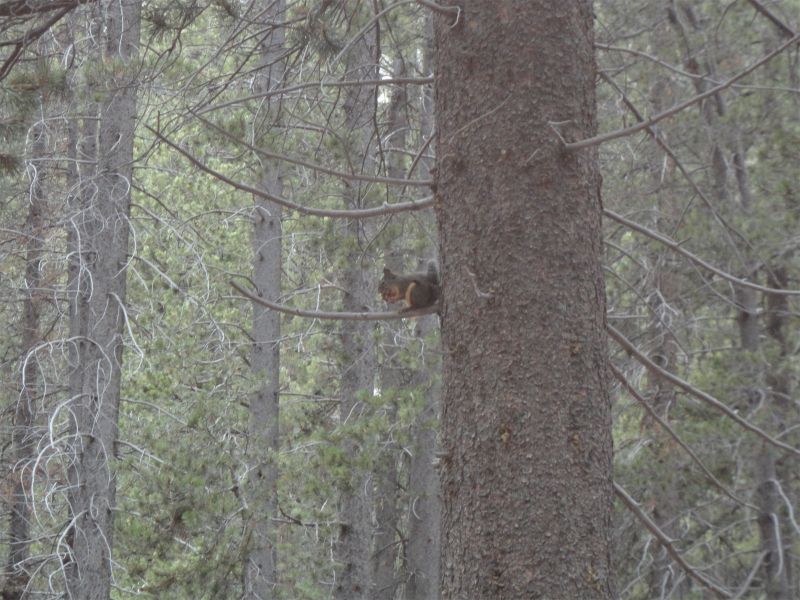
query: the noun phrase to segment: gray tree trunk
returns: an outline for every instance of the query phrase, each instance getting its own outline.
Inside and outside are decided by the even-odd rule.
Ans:
[[[374,537],[374,550],[372,556],[375,585],[374,600],[393,600],[399,579],[396,567],[399,547],[398,535],[400,514],[398,493],[400,489],[398,466],[399,449],[395,443],[387,443],[376,468],[375,503],[375,513],[376,529]],[[389,177],[401,178],[405,175],[400,153],[406,149],[407,132],[406,106],[408,99],[406,86],[398,86],[393,90],[388,111],[387,142],[384,152],[387,157],[387,173]],[[387,392],[384,397],[390,399],[390,404],[383,407],[388,412],[390,427],[397,422],[397,404],[391,391],[407,389],[410,383],[411,374],[398,358],[395,345],[395,332],[388,326],[384,335],[384,344],[389,350],[380,366],[381,391]],[[385,264],[395,272],[402,271],[402,238],[390,240],[385,249]],[[393,77],[405,76],[405,67],[399,58],[393,66]]]
[[[590,137],[596,130],[596,116],[592,5],[591,1],[494,3],[463,0],[457,24],[452,15],[436,15],[437,213],[439,220],[443,281],[442,518],[442,598],[613,598],[610,556],[612,449],[604,284],[600,263],[602,249],[600,183],[594,151],[567,153],[553,128],[567,139]]]
[[[780,481],[793,481],[796,470],[781,474],[775,453],[769,448],[762,448],[755,463],[758,482],[756,498],[760,511],[758,518],[762,550],[766,553],[764,565],[766,600],[788,600],[792,599],[790,573],[790,550],[792,546],[792,534],[785,522],[786,518],[778,486]],[[771,365],[766,377],[771,412],[768,417],[772,429],[778,429],[787,422],[787,416],[791,408],[790,399],[794,397],[790,371],[787,363],[791,348],[786,334],[788,317],[791,312],[787,297],[775,294],[766,294],[766,332],[778,349],[779,359],[776,364]],[[768,267],[768,286],[785,290],[788,286],[787,270],[783,265],[775,264]]]
[[[21,354],[23,358],[21,391],[15,407],[12,434],[12,448],[14,460],[9,506],[8,557],[6,576],[0,595],[5,600],[21,599],[31,576],[30,567],[27,563],[30,553],[31,536],[30,525],[32,489],[28,486],[32,483],[36,444],[36,434],[33,430],[36,404],[40,393],[36,348],[41,341],[40,325],[42,304],[45,300],[42,285],[41,264],[47,225],[47,207],[44,185],[47,172],[46,163],[46,135],[43,123],[32,127],[32,143],[28,165],[28,173],[30,177],[28,213],[24,229],[26,240],[25,296],[22,307],[22,341]]]
[[[679,346],[673,326],[678,320],[681,281],[669,249],[655,248],[647,263],[652,266],[648,274],[650,292],[648,296],[650,319],[649,332],[652,336],[647,345],[651,359],[669,372],[677,371]],[[677,537],[680,511],[680,456],[670,451],[674,442],[667,432],[647,414],[641,422],[652,442],[649,446],[653,468],[650,472],[649,495],[653,502],[652,517],[659,528],[671,537]],[[671,231],[680,217],[680,195],[674,193],[674,169],[664,169],[665,155],[661,147],[652,144],[648,153],[651,188],[654,192],[655,230]],[[649,598],[666,598],[687,580],[676,569],[670,556],[661,544],[653,542],[653,564],[648,575]],[[647,377],[648,396],[652,407],[658,415],[669,421],[669,411],[676,406],[676,390],[670,381],[650,372]],[[671,84],[669,78],[661,77],[653,82],[648,109],[654,113],[665,110]],[[652,32],[658,48],[669,48],[672,34],[667,23]]]
[[[372,513],[374,484],[372,473],[354,469],[340,499],[340,529],[334,555],[339,565],[334,592],[336,600],[367,600],[373,598],[374,586],[373,563],[371,559],[373,530]],[[361,418],[369,409],[363,398],[373,393],[377,362],[374,340],[374,323],[369,321],[342,321],[343,360],[342,365],[340,418],[343,424]],[[369,239],[364,229],[365,223],[358,220],[348,220],[346,266],[343,276],[344,297],[342,306],[345,311],[365,311],[373,303],[376,292],[376,283],[371,267],[364,264],[363,250]],[[366,172],[371,172],[371,154],[372,118],[376,99],[374,86],[351,86],[345,91],[344,105],[346,134],[352,141],[349,151]],[[379,76],[374,54],[374,27],[359,39],[349,51],[346,68],[349,80],[373,79]],[[362,207],[362,190],[356,181],[345,181],[344,195],[347,208]],[[344,443],[345,452],[354,466],[360,453],[359,443],[347,439]]]
[[[274,520],[277,513],[277,454],[279,447],[280,337],[280,314],[254,302],[252,306],[253,314],[251,365],[254,378],[261,385],[250,401],[249,451],[251,460],[247,491],[248,536],[244,572],[245,599],[267,600],[276,597],[277,573],[276,535]],[[281,206],[261,197],[254,197],[253,229],[252,238],[254,256],[253,281],[261,297],[279,303],[281,291],[282,243],[282,211]],[[285,17],[285,0],[264,0],[264,22],[273,29],[261,44],[261,70],[255,79],[254,93],[259,94],[283,85],[285,66],[283,58],[285,32],[281,23]],[[258,143],[269,143],[268,131],[280,123],[280,110],[276,103],[266,100],[255,119],[254,136]],[[282,165],[274,161],[264,161],[260,187],[274,196],[283,196]]]
[[[429,364],[417,374],[413,387],[426,387],[425,407],[414,426],[414,445],[409,467],[409,492],[408,539],[406,545],[406,561],[407,579],[404,592],[405,600],[438,600],[440,596],[440,523],[441,511],[439,474],[436,470],[437,433],[441,388],[438,373],[441,363],[437,360],[435,364]],[[427,141],[433,134],[434,109],[432,99],[432,86],[423,87],[421,126],[423,139]],[[433,73],[434,68],[433,35],[432,20],[429,15],[426,24],[426,44],[423,50],[423,74]],[[419,320],[416,330],[418,336],[425,337],[438,323],[438,316],[427,316]],[[430,160],[423,159],[420,164],[421,176],[430,177]]]
[[[414,445],[409,470],[409,498],[408,539],[406,545],[406,566],[408,574],[404,596],[405,600],[437,600],[440,596],[440,518],[439,475],[435,469],[437,432],[436,425],[438,421],[440,388],[437,378],[431,378],[429,372],[435,368],[430,364],[415,379],[412,385],[415,389],[427,382],[430,386],[427,391],[425,408],[420,414],[414,427]],[[418,327],[418,335],[425,336],[436,324],[437,316],[423,317]],[[423,377],[429,381],[423,382]]]
[[[69,502],[72,519],[68,531],[70,554],[66,560],[66,583],[68,596],[75,599],[104,600],[110,597],[116,481],[113,465],[118,419],[125,311],[134,129],[136,117],[137,63],[141,0],[108,0],[94,7],[92,26],[101,46],[96,49],[92,68],[103,68],[103,76],[91,78],[97,87],[86,91],[100,100],[92,106],[97,110],[86,122],[78,158],[88,167],[79,169],[80,201],[79,211],[70,218],[70,242],[72,246],[71,291],[72,372],[70,378],[72,398],[69,407],[73,429],[72,464],[69,470]]]

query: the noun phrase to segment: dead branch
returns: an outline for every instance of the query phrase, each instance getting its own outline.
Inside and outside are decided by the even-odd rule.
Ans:
[[[659,425],[689,456],[701,470],[712,484],[718,488],[724,494],[737,503],[753,510],[758,511],[757,507],[739,498],[714,476],[697,455],[657,413],[653,408],[632,385],[620,370],[612,364],[611,369],[613,374],[626,390],[648,413]]]
[[[438,305],[408,311],[364,312],[338,312],[314,311],[294,308],[281,304],[270,302],[245,289],[234,281],[229,281],[231,286],[249,300],[278,312],[309,318],[332,320],[350,320],[367,321],[401,319],[427,315],[436,313],[439,309]]]
[[[708,270],[739,287],[743,287],[770,294],[788,296],[800,295],[800,290],[790,290],[767,287],[736,277],[712,265],[684,248],[678,243],[666,236],[628,219],[608,209],[603,209],[603,215],[666,246],[676,252],[684,256],[696,265]]]
[[[565,149],[576,150],[601,144],[619,138],[631,135],[652,126],[662,120],[675,115],[689,107],[726,89],[775,57],[800,40],[800,35],[794,35],[793,37],[739,73],[720,84],[708,90],[670,108],[648,118],[644,122],[628,127],[575,142],[565,144]]]
[[[754,433],[771,445],[796,455],[800,457],[800,450],[778,440],[739,415],[721,401],[707,393],[693,386],[679,377],[657,365],[637,349],[634,344],[609,323],[607,330],[611,338],[621,345],[624,349],[649,371],[659,375],[687,393],[713,407],[737,423],[743,428]]]
[[[199,169],[234,188],[268,200],[287,208],[306,215],[336,218],[350,218],[359,219],[386,215],[401,212],[421,210],[433,206],[435,199],[431,196],[419,200],[394,204],[385,204],[376,208],[350,210],[342,209],[322,209],[304,206],[254,187],[234,180],[206,165],[193,155],[165,137],[153,128],[145,125],[156,137],[180,153]]]
[[[668,536],[649,518],[625,489],[616,482],[612,482],[615,493],[623,503],[661,544],[667,552],[681,567],[688,577],[692,578],[704,587],[710,590],[721,598],[731,598],[732,594],[727,590],[703,575],[690,565],[677,550]]]

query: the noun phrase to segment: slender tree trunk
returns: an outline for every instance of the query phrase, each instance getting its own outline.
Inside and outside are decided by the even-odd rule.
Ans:
[[[648,344],[651,359],[669,372],[677,371],[679,347],[674,326],[679,320],[680,276],[676,269],[670,249],[656,248],[648,261],[652,268],[648,275],[650,292],[648,296],[651,323],[648,330],[652,337]],[[680,472],[678,466],[683,457],[674,451],[674,441],[648,414],[643,417],[643,427],[653,442],[648,448],[652,453],[648,491],[652,505],[652,518],[661,530],[671,537],[677,536],[680,511]],[[654,144],[649,149],[649,170],[654,199],[655,230],[672,231],[681,217],[680,206],[681,195],[676,196],[673,190],[673,170],[665,166],[671,164],[661,147]],[[648,577],[651,598],[664,598],[675,592],[675,587],[686,582],[675,569],[672,559],[659,542],[653,542],[653,564]],[[676,406],[676,391],[672,383],[651,372],[647,377],[648,393],[653,409],[668,422],[670,410]],[[667,77],[662,77],[653,82],[648,110],[657,113],[667,108],[666,104],[671,96],[671,80]],[[653,32],[656,48],[669,48],[672,33],[665,23]]]
[[[253,302],[253,344],[251,362],[254,378],[261,385],[250,401],[250,452],[253,463],[248,481],[249,537],[244,571],[245,598],[267,600],[276,596],[277,572],[276,533],[273,519],[277,514],[277,488],[278,472],[276,459],[279,448],[280,338],[280,314]],[[279,205],[260,197],[255,197],[254,224],[252,237],[254,256],[253,281],[262,297],[273,302],[280,301],[282,256],[282,211]],[[254,93],[260,93],[282,86],[285,68],[283,58],[285,32],[281,23],[285,17],[285,0],[265,1],[265,21],[272,30],[262,43],[261,54],[262,70],[256,78]],[[280,123],[280,108],[268,100],[256,118],[256,138],[268,143],[267,132]],[[272,195],[283,196],[283,182],[281,164],[271,161],[263,164],[261,187]]]
[[[31,540],[30,521],[32,492],[29,487],[32,481],[36,441],[34,428],[35,407],[39,397],[39,382],[36,347],[41,341],[40,323],[43,300],[41,264],[46,232],[46,202],[44,184],[47,171],[44,161],[46,149],[44,124],[34,126],[32,133],[33,141],[28,169],[30,178],[28,214],[25,225],[26,245],[25,296],[22,309],[22,345],[21,392],[15,408],[12,435],[12,444],[14,460],[10,505],[7,576],[0,594],[3,600],[20,600],[31,577],[30,566],[26,563],[29,558]]]
[[[495,3],[461,0],[458,23],[451,14],[436,16],[437,213],[439,218],[444,301],[442,319],[443,345],[442,598],[611,598],[610,545],[612,491],[611,468],[612,452],[604,285],[600,264],[602,246],[599,186],[595,152],[566,153],[554,129],[567,139],[592,136],[597,126],[591,1]]]
[[[787,600],[791,598],[790,572],[792,543],[789,528],[784,524],[786,517],[779,492],[779,481],[792,481],[796,471],[785,477],[780,477],[776,456],[771,448],[762,448],[756,459],[758,486],[756,492],[756,500],[760,510],[758,519],[762,550],[766,553],[764,564],[766,600]],[[766,294],[766,332],[778,349],[779,359],[771,365],[766,377],[771,412],[768,417],[773,428],[779,428],[786,423],[792,395],[791,379],[788,358],[791,351],[786,333],[787,317],[790,313],[787,297],[775,294]],[[784,289],[788,287],[788,277],[786,268],[779,264],[768,267],[768,285],[773,288]]]
[[[376,530],[374,538],[373,567],[375,582],[374,600],[393,600],[399,579],[396,567],[399,553],[398,536],[400,511],[398,493],[401,487],[399,482],[398,461],[399,448],[393,443],[387,443],[381,455],[376,471],[375,504]],[[387,136],[388,143],[384,151],[387,158],[387,173],[389,177],[400,178],[404,176],[403,165],[400,152],[406,150],[407,130],[408,123],[406,117],[407,91],[405,86],[398,86],[393,90],[388,112]],[[381,388],[388,402],[384,407],[388,414],[391,428],[397,423],[397,405],[395,391],[409,388],[411,374],[398,358],[397,353],[390,350],[380,367]],[[402,238],[388,240],[385,250],[386,266],[396,272],[403,269],[401,244]],[[384,335],[385,348],[395,349],[395,332],[388,327]],[[398,58],[393,67],[393,77],[405,76],[404,64]]]
[[[72,393],[70,409],[74,431],[69,499],[72,518],[68,535],[70,546],[66,582],[68,595],[73,599],[104,600],[110,597],[116,481],[113,466],[114,448],[118,435],[118,420],[125,311],[134,128],[136,115],[136,82],[141,0],[108,0],[95,7],[93,27],[104,45],[98,52],[94,68],[103,68],[103,76],[91,79],[103,85],[88,92],[100,97],[95,124],[85,128],[82,160],[94,161],[95,167],[82,172],[80,179],[82,202],[81,210],[70,219],[74,256],[72,311],[73,372],[70,378]]]
[[[436,470],[437,426],[439,420],[441,387],[438,374],[441,363],[437,361],[435,365],[429,364],[415,376],[414,388],[426,388],[425,407],[418,417],[413,429],[414,445],[409,467],[408,539],[406,545],[406,561],[407,579],[404,592],[405,600],[438,600],[440,596],[440,525],[441,511],[439,474]],[[423,140],[428,140],[434,134],[434,114],[432,86],[425,86],[422,90],[422,101],[421,128]],[[423,74],[434,72],[433,30],[430,14],[426,20],[426,41],[423,51]],[[418,336],[425,337],[438,325],[438,316],[428,316],[419,320],[415,331]],[[430,177],[431,162],[423,158],[420,165],[421,175]]]
[[[373,597],[374,580],[373,563],[371,559],[373,528],[372,515],[374,482],[371,473],[353,467],[350,479],[342,493],[340,504],[340,531],[336,546],[336,559],[340,566],[333,596],[338,600],[367,600]],[[376,368],[376,351],[373,337],[374,325],[368,321],[343,321],[342,326],[343,354],[340,413],[342,424],[350,424],[366,415],[370,405],[363,398],[373,393]],[[376,284],[370,268],[365,266],[363,250],[368,241],[364,221],[348,220],[346,228],[348,234],[346,264],[343,279],[345,291],[343,305],[345,311],[365,311],[372,304],[376,291]],[[351,155],[357,157],[366,173],[372,166],[370,147],[376,89],[372,86],[353,86],[346,89],[344,102],[345,130],[352,140]],[[379,75],[374,55],[374,27],[359,39],[348,52],[347,71],[349,80],[374,79]],[[361,208],[363,199],[362,190],[356,182],[346,180],[344,194],[347,208]],[[356,464],[360,449],[356,441],[347,439],[344,443],[344,451],[352,466]]]
[[[437,380],[427,391],[425,408],[420,414],[414,426],[414,445],[409,470],[409,495],[408,540],[406,546],[406,566],[408,574],[404,596],[405,600],[438,600],[440,596],[440,515],[439,476],[435,469],[437,432],[435,425],[438,421],[440,387]],[[419,335],[424,336],[435,324],[435,316],[423,318],[419,326]],[[420,388],[431,379],[428,372],[422,372],[411,385],[415,388]],[[428,365],[426,370],[431,371],[434,365]],[[428,378],[424,383],[421,378]]]

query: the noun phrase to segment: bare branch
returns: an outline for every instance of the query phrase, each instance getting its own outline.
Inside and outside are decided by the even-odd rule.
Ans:
[[[766,287],[734,276],[712,265],[684,248],[678,243],[666,236],[656,232],[642,225],[630,220],[608,209],[603,209],[603,215],[629,228],[645,235],[659,242],[687,258],[696,265],[708,270],[739,287],[748,288],[762,292],[776,295],[791,296],[800,295],[800,290],[789,290]]]
[[[647,131],[655,142],[671,159],[694,191],[703,201],[717,222],[722,226],[724,231],[729,232],[737,237],[747,246],[751,246],[749,241],[720,215],[712,203],[694,180],[689,172],[669,145],[664,141],[664,137],[658,133],[654,127],[647,127]],[[625,105],[629,110],[640,122],[644,122],[644,118],[633,104],[619,87],[614,80],[601,72],[601,77],[619,93]],[[738,254],[738,246],[729,237],[729,245],[733,252]]]
[[[246,290],[234,281],[228,283],[246,298],[254,302],[276,311],[297,316],[310,318],[332,320],[351,320],[366,321],[400,319],[421,316],[436,313],[439,309],[438,305],[401,312],[397,311],[375,312],[337,312],[313,311],[293,308],[285,305],[270,302]]]
[[[198,111],[193,111],[196,115],[219,110],[238,105],[250,100],[259,99],[266,99],[277,95],[285,96],[292,92],[312,88],[318,88],[322,90],[329,88],[360,86],[409,85],[422,85],[434,83],[434,77],[415,78],[406,77],[404,78],[391,78],[367,80],[332,81],[318,81],[303,83],[288,87],[266,91],[259,94],[253,94],[210,106]]]
[[[766,557],[768,553],[767,551],[762,551],[754,563],[752,568],[744,582],[740,585],[739,589],[732,600],[737,600],[745,596],[746,593],[750,591],[750,586],[755,576],[759,571],[763,561]]]
[[[693,386],[679,377],[657,365],[637,349],[634,344],[609,323],[607,330],[612,338],[649,371],[657,374],[675,385],[687,393],[707,403],[736,422],[743,428],[754,433],[771,445],[796,455],[800,456],[800,450],[778,440],[767,433],[741,416],[722,402],[709,394]]]
[[[64,9],[68,11],[73,9],[80,5],[90,3],[97,0],[50,0],[47,2],[36,3],[29,0],[16,0],[0,4],[0,17],[18,17]]]
[[[235,188],[254,195],[271,201],[306,215],[339,218],[353,218],[358,219],[379,216],[401,212],[421,210],[433,206],[435,199],[431,196],[415,201],[393,204],[385,204],[379,207],[364,209],[347,210],[343,209],[322,209],[303,206],[281,197],[267,193],[263,190],[254,187],[234,180],[206,165],[190,153],[165,137],[151,127],[144,126],[162,141],[180,153],[202,171]]]
[[[0,43],[0,46],[11,45],[15,47],[0,68],[0,80],[4,79],[9,73],[18,60],[25,47],[40,37],[69,12],[74,9],[74,5],[66,8],[54,15],[40,26],[25,33],[23,37],[13,41]]]
[[[669,70],[684,77],[692,79],[708,80],[708,78],[702,75],[689,72],[681,69],[662,60],[655,56],[637,49],[610,45],[597,42],[593,45],[598,49],[611,52],[618,52],[630,54],[644,58]],[[601,76],[605,75],[601,72]],[[604,79],[608,78],[605,76]]]
[[[628,494],[624,488],[617,483],[613,482],[615,494],[620,498],[625,506],[629,509],[660,543],[671,557],[680,565],[688,577],[692,578],[704,587],[710,590],[721,598],[732,598],[731,592],[712,581],[692,567],[674,547],[671,540],[648,516],[639,506],[637,502]]]
[[[630,135],[643,130],[666,118],[670,117],[699,102],[720,92],[746,76],[799,41],[800,35],[794,35],[792,38],[739,73],[720,84],[664,111],[648,118],[644,121],[632,126],[575,142],[565,144],[565,149],[576,150],[601,144],[611,140]]]
[[[251,145],[238,138],[225,129],[193,112],[199,120],[216,131],[261,156],[298,165],[336,177],[347,180],[362,181],[381,184],[416,187],[429,187],[433,184],[433,180],[415,180],[398,178],[371,176],[354,173],[347,173],[301,159],[278,153],[274,153]]]
[[[767,7],[762,4],[759,0],[748,0],[749,3],[759,12],[768,18],[772,23],[776,25],[781,32],[786,36],[795,36],[797,35],[794,30],[785,23]]]
[[[626,390],[670,436],[690,457],[712,483],[722,492],[731,499],[741,505],[757,511],[757,507],[739,498],[715,477],[695,453],[657,413],[653,408],[632,385],[618,368],[612,364],[611,369],[613,374]]]

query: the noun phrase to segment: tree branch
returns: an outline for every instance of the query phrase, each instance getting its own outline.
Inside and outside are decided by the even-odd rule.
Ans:
[[[235,282],[230,280],[229,284],[246,298],[252,301],[275,311],[302,317],[331,320],[349,320],[368,321],[398,319],[408,318],[427,315],[436,313],[439,309],[438,305],[408,311],[364,312],[337,312],[315,311],[294,308],[277,303],[273,303],[255,295]]]
[[[751,247],[750,242],[721,216],[712,203],[696,183],[687,169],[679,159],[676,154],[654,127],[647,127],[647,131],[658,146],[662,148],[667,155],[674,163],[694,191],[703,201],[717,222],[727,231],[739,238],[746,246]],[[620,95],[626,107],[640,122],[644,122],[644,118],[638,110],[614,81],[602,72],[600,77],[614,88]],[[738,254],[738,248],[734,241],[729,239],[732,251]],[[688,209],[688,205],[684,212]]]
[[[342,179],[408,187],[429,187],[433,184],[433,180],[415,180],[400,178],[383,177],[363,175],[355,173],[346,173],[315,163],[273,152],[258,148],[236,137],[228,131],[194,112],[190,111],[200,121],[221,134],[261,156],[301,166]]]
[[[758,511],[757,507],[739,498],[715,477],[696,454],[656,412],[653,408],[632,385],[618,368],[612,364],[611,369],[613,374],[626,390],[639,404],[643,406],[648,413],[659,425],[689,456],[702,471],[711,482],[722,492],[737,503],[753,510]]]
[[[776,25],[781,32],[786,36],[796,36],[795,31],[781,20],[780,18],[771,11],[758,0],[748,0],[749,3],[759,12],[768,18],[772,23]]]
[[[73,9],[80,5],[90,3],[97,0],[51,0],[37,4],[29,1],[31,0],[18,0],[0,4],[0,17],[20,17],[39,13],[43,13],[61,9],[68,11]]]
[[[292,92],[310,88],[318,88],[322,90],[330,88],[360,86],[407,85],[423,85],[433,83],[434,77],[414,78],[407,77],[403,78],[390,78],[370,80],[335,81],[328,82],[324,81],[318,81],[303,83],[288,87],[266,91],[262,93],[245,96],[207,107],[198,111],[194,111],[194,114],[203,114],[241,104],[249,100],[260,99],[266,99],[278,95],[287,95]]]
[[[74,6],[64,8],[40,26],[25,33],[23,37],[13,41],[0,43],[0,46],[14,45],[15,47],[0,68],[0,81],[8,75],[24,49],[29,44],[37,39],[46,32],[56,23],[72,10]]]
[[[670,539],[644,512],[633,498],[627,493],[625,489],[616,482],[612,482],[615,494],[660,543],[675,562],[679,564],[686,574],[704,587],[715,593],[720,598],[731,598],[731,592],[712,581],[692,567],[675,548]]]
[[[684,256],[696,265],[708,270],[739,287],[743,287],[770,294],[788,296],[795,296],[800,295],[800,290],[790,290],[767,287],[736,277],[712,265],[684,248],[680,244],[669,238],[646,227],[628,219],[608,209],[603,209],[603,215],[625,226],[661,243],[676,252]]]
[[[778,440],[740,416],[733,410],[719,400],[707,393],[693,386],[679,377],[657,365],[637,349],[634,344],[609,323],[607,330],[611,338],[621,345],[624,349],[649,371],[659,375],[687,393],[699,399],[713,407],[737,423],[743,428],[754,433],[771,445],[796,455],[800,457],[800,450]]]
[[[401,212],[421,210],[433,206],[435,199],[431,196],[415,201],[393,204],[385,204],[379,207],[364,209],[347,210],[343,209],[321,209],[300,205],[282,197],[270,194],[265,191],[243,183],[238,182],[207,166],[190,153],[165,137],[149,126],[145,125],[156,137],[177,151],[185,157],[200,170],[237,189],[271,201],[282,206],[306,215],[336,218],[352,218],[359,219],[379,216]]]
[[[615,139],[633,134],[643,130],[666,118],[670,117],[699,102],[720,92],[746,76],[800,40],[800,35],[794,35],[792,38],[739,73],[720,84],[673,107],[648,118],[642,122],[632,126],[575,142],[565,144],[565,149],[576,150],[601,144]]]

